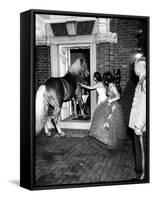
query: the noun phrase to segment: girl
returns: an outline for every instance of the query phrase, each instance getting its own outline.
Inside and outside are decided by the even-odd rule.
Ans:
[[[91,86],[83,85],[85,84],[79,84],[82,85],[80,86],[89,90],[96,90],[98,94],[98,100],[97,104],[98,106],[101,102],[105,102],[107,98],[106,93],[106,89],[103,84],[102,82],[102,78],[99,72],[95,72],[93,76],[93,80],[95,81],[95,85]]]
[[[107,93],[106,91],[107,96],[107,100],[106,102],[102,104],[100,103],[98,107],[96,109],[93,117],[89,135],[94,137],[107,146],[108,148],[113,149],[120,148],[123,144],[124,140],[126,137],[126,133],[124,121],[123,116],[122,109],[118,101],[120,99],[120,95],[114,83],[113,82],[113,77],[111,73],[110,72],[106,72],[103,77],[105,83],[107,87]]]

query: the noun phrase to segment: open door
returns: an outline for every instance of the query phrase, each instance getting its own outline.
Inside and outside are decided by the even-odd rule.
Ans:
[[[65,75],[68,70],[68,66],[70,66],[70,52],[69,48],[64,47],[60,46],[59,47],[59,73],[60,77]],[[69,117],[71,113],[71,102],[66,102],[64,103],[63,104],[63,105],[61,109],[61,113],[60,117],[62,121],[63,120]]]

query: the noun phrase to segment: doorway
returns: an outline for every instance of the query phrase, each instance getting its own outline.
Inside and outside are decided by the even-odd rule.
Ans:
[[[82,70],[82,73],[80,74],[80,78],[79,82],[86,85],[90,85],[90,48],[88,47],[77,47],[79,48],[70,49],[70,54],[71,64],[78,58],[83,58],[84,60],[84,66]],[[91,116],[91,102],[90,97],[91,99],[90,92],[86,89],[82,88],[81,90],[82,100],[82,108],[85,116],[82,116],[79,104],[79,102],[75,102],[77,103],[77,112],[78,116],[73,118],[73,115],[71,116],[69,120],[71,119],[74,120],[82,120],[86,121],[90,120]],[[72,113],[74,109],[72,103]]]
[[[60,45],[59,48],[59,75],[62,76],[67,72],[69,66],[78,58],[83,58],[85,63],[82,71],[79,77],[80,77],[79,83],[80,82],[84,84],[89,85],[90,85],[90,79],[91,81],[90,74],[90,46],[76,46],[64,45]],[[82,88],[81,90],[82,102],[81,107],[84,113],[84,116],[82,116],[80,108],[80,104],[78,100],[77,102],[77,98],[75,98],[75,101],[70,101],[63,104],[61,111],[60,121],[69,122],[73,121],[73,122],[77,121],[77,122],[81,121],[85,122],[89,122],[91,118],[91,96],[89,91],[85,89]],[[76,106],[77,116],[77,118],[74,114],[74,106]],[[74,102],[75,102],[76,105],[74,105]]]
[[[83,52],[88,51],[89,56],[88,63],[89,61],[90,71],[90,82],[92,86],[94,83],[93,79],[93,75],[96,70],[96,43],[92,41],[96,40],[95,39],[94,36],[84,36],[86,37],[81,36],[77,36],[74,41],[71,37],[59,39],[60,38],[54,38],[50,47],[51,49],[51,74],[53,77],[57,77],[61,76],[60,70],[62,67],[65,71],[70,64],[70,50],[72,54],[73,51],[82,51],[78,49],[89,49],[87,50],[82,50]],[[61,114],[63,111],[63,115],[67,115],[68,116],[64,116],[65,120],[60,117],[59,119],[61,128],[80,129],[89,129],[91,124],[91,120],[95,109],[96,107],[96,91],[93,90],[90,94],[90,99],[89,97],[90,103],[90,107],[91,117],[89,121],[80,120],[74,121],[64,121],[72,114],[71,105],[71,101],[66,104],[68,105],[62,105],[66,107],[66,112],[62,109]],[[63,49],[62,54],[60,53],[62,48]],[[66,70],[65,72],[63,71],[62,73],[66,73]],[[62,65],[66,66],[63,68]]]

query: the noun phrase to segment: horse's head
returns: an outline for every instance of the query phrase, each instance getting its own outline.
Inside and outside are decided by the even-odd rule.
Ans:
[[[83,61],[84,60],[79,58],[77,59],[76,59],[69,69],[70,72],[76,75],[78,75],[82,69]]]
[[[86,61],[87,60],[83,59],[82,63],[81,76],[86,77],[90,76],[89,75],[89,73]]]

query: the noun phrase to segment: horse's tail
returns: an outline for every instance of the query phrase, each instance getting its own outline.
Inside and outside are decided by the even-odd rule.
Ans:
[[[45,100],[44,94],[46,90],[46,89],[45,85],[41,85],[38,89],[36,95],[35,110],[36,108],[35,113],[35,121],[36,125],[35,123],[36,129],[36,135],[38,135],[42,129],[44,124],[45,116],[47,112],[48,108],[48,106]]]

